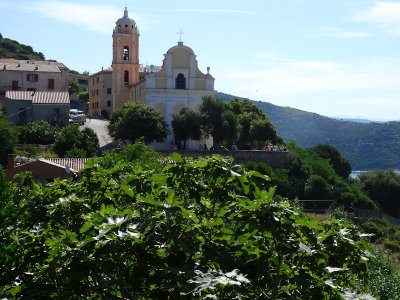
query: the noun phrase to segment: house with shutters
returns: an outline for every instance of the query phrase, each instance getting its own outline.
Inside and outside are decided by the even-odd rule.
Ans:
[[[6,91],[5,95],[6,103],[6,118],[10,121],[16,124],[25,124],[31,122],[42,120],[55,125],[67,125],[69,121],[69,117],[70,101],[68,91],[61,92],[51,91]]]
[[[7,59],[0,59],[0,102],[4,107],[6,103],[5,97],[6,91],[28,91],[32,92],[43,91],[63,91],[68,92],[68,78],[69,80],[68,68],[63,64],[58,62],[25,60]]]

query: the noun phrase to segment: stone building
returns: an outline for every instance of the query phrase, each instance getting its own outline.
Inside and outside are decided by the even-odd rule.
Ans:
[[[108,116],[111,114],[113,107],[112,82],[112,68],[107,68],[89,76],[89,114],[95,116]]]
[[[56,125],[68,125],[69,119],[69,115],[70,101],[68,92],[46,91],[7,91],[5,96],[6,102],[7,119],[13,123],[22,125],[27,123],[41,120]]]
[[[5,107],[5,95],[6,91],[68,91],[68,68],[63,64],[58,62],[40,61],[25,60],[5,59],[0,59],[0,103]]]

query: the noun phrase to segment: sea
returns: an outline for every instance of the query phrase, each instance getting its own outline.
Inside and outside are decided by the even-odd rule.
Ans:
[[[349,177],[354,179],[358,177],[361,173],[367,172],[369,171],[352,171],[350,175],[349,176]],[[395,173],[399,175],[400,175],[400,170],[394,170]]]

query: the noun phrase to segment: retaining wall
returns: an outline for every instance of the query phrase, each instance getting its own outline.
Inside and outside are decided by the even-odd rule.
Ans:
[[[211,156],[215,154],[218,154],[222,156],[229,156],[233,157],[236,163],[244,163],[249,161],[262,162],[274,168],[287,168],[287,162],[288,152],[271,152],[260,150],[248,150],[226,151],[209,151],[187,150],[179,150],[175,151],[171,150],[161,150],[157,152],[161,152],[163,156],[168,156],[175,152],[179,153],[182,157],[191,157],[195,158],[202,157]]]

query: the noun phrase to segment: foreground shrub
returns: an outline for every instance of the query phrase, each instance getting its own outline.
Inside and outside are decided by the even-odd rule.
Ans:
[[[57,181],[43,188],[25,176],[20,179],[23,184],[2,188],[6,193],[0,205],[0,296],[7,298],[72,298],[178,299],[209,298],[236,299],[340,299],[340,295],[362,285],[366,275],[366,242],[361,239],[353,225],[334,218],[322,225],[303,216],[301,211],[291,202],[274,197],[274,188],[265,189],[268,178],[255,171],[247,172],[229,160],[218,157],[197,160],[185,159],[176,154],[160,172],[130,167],[130,162],[118,161],[108,170],[92,161],[88,162],[80,180]]]
[[[99,146],[99,141],[97,136],[95,132],[90,128],[85,128],[82,130],[80,130],[78,125],[74,124],[68,126],[63,129],[61,133],[57,138],[53,146],[54,151],[61,157],[77,157],[79,153],[80,157],[90,157],[94,156],[96,150]]]
[[[31,122],[21,126],[18,128],[20,132],[19,139],[19,143],[24,144],[39,144],[46,145],[54,143],[61,130],[58,125],[54,126],[44,121],[34,121],[36,122]]]
[[[400,246],[399,242],[390,240],[386,240],[385,242],[384,240],[384,247],[387,249],[394,251],[398,251],[400,250]]]
[[[381,300],[389,300],[398,299],[400,292],[400,275],[396,269],[393,263],[384,251],[376,250],[375,254],[371,257],[370,262],[368,265],[368,278],[369,278],[367,286],[366,291],[370,292],[373,296],[377,297]]]

